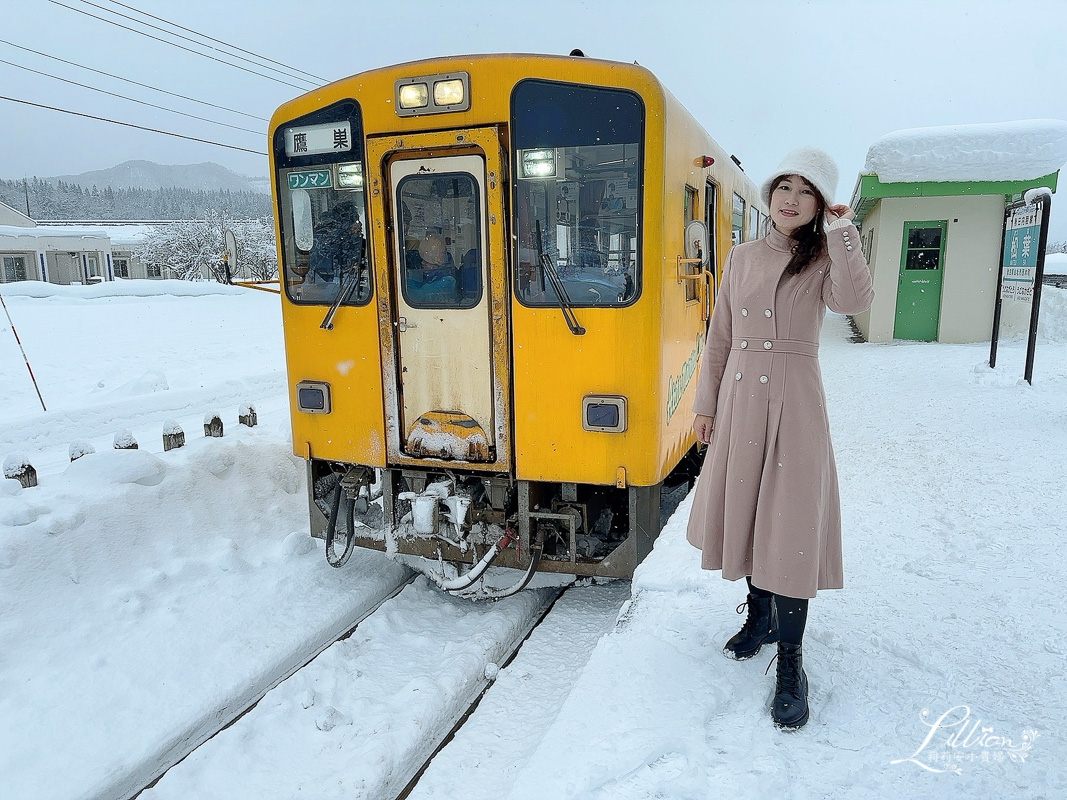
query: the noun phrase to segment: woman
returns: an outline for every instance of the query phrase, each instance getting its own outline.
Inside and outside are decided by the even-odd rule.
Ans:
[[[748,579],[747,618],[740,632],[728,641],[723,652],[737,660],[755,656],[763,644],[778,642],[777,682],[771,716],[778,727],[799,728],[808,720],[807,681],[802,662],[802,641],[809,599],[819,590],[843,587],[838,486],[818,359],[819,335],[826,308],[849,315],[869,308],[873,299],[871,275],[861,252],[853,211],[846,205],[832,205],[839,172],[830,156],[812,147],[792,151],[760,188],[771,213],[765,237],[735,246],[729,253],[710,326],[696,391],[694,428],[699,441],[709,444],[688,523],[688,541],[702,550],[702,568],[721,569],[725,580]]]

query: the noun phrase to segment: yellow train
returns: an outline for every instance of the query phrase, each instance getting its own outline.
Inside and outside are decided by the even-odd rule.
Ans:
[[[372,70],[328,85],[282,105],[271,119],[271,157],[294,451],[307,460],[311,533],[327,539],[327,559],[340,566],[356,545],[427,559],[443,588],[460,592],[474,585],[489,564],[523,570],[516,591],[537,571],[628,578],[658,536],[661,488],[693,478],[696,460],[689,408],[718,274],[730,243],[754,237],[763,216],[755,185],[654,76],[641,66],[585,58],[577,51],[570,56],[486,55],[433,59]]]

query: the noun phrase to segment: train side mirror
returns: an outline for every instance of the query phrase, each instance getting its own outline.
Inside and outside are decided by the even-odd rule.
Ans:
[[[710,252],[708,230],[704,222],[700,220],[692,220],[685,226],[684,243],[684,255],[686,259],[699,259],[701,268],[706,269],[710,262]]]

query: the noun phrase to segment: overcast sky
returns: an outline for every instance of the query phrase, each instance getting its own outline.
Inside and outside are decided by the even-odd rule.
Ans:
[[[841,1],[671,0],[596,2],[589,0],[464,0],[452,3],[411,0],[123,0],[128,5],[329,80],[392,63],[450,54],[490,52],[566,53],[577,46],[593,57],[636,62],[650,68],[758,183],[794,145],[813,144],[830,151],[842,169],[837,200],[847,202],[871,143],[890,131],[925,126],[1047,118],[1067,120],[1067,4],[1061,0],[924,0]],[[0,95],[264,151],[266,123],[136,87],[17,49],[13,44],[265,119],[280,103],[305,91],[310,85],[289,86],[202,58],[45,0],[2,0],[0,59],[256,132],[250,133],[213,125],[93,92],[0,63]],[[214,161],[246,175],[266,175],[267,158],[0,100],[4,139],[0,149],[0,178],[78,173],[138,158],[173,165]],[[138,16],[110,0],[60,0],[64,4],[141,29],[100,9]],[[1059,202],[1053,221],[1056,238],[1067,238],[1067,214]]]

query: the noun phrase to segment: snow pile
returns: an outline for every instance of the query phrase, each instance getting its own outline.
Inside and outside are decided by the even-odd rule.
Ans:
[[[1047,253],[1045,257],[1044,268],[1045,275],[1067,275],[1067,253]]]
[[[1034,179],[1058,171],[1067,161],[1067,121],[1042,119],[998,123],[961,125],[906,129],[888,134],[875,142],[868,151],[864,173],[877,175],[881,182],[942,181],[998,181]]]
[[[169,296],[182,297],[216,295],[248,295],[250,290],[242,287],[226,285],[213,281],[192,281],[169,279],[117,279],[89,285],[59,285],[37,280],[29,280],[1,284],[0,289],[5,297],[19,296],[39,298],[70,298],[93,299],[119,297],[136,297]]]

